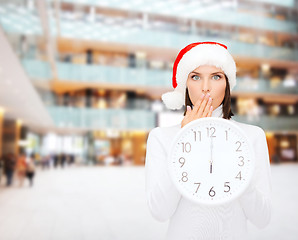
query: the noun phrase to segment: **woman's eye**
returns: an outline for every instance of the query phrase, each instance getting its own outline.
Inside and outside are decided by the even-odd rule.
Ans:
[[[218,80],[222,77],[219,75],[215,75],[214,74],[213,79]]]
[[[194,80],[199,80],[201,78],[197,75],[193,75],[192,78]]]

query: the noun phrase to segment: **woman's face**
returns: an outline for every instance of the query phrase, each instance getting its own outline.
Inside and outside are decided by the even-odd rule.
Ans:
[[[202,93],[206,94],[209,93],[211,98],[213,99],[212,103],[213,109],[216,109],[222,102],[225,96],[226,80],[224,73],[221,69],[214,66],[204,65],[197,68],[190,73],[189,73],[186,85],[187,85],[189,96],[192,103],[195,104],[202,94]]]

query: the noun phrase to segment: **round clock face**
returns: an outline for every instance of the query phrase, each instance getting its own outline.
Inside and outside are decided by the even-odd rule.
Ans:
[[[220,118],[209,117],[195,120],[183,127],[178,133],[173,141],[169,152],[168,161],[171,176],[176,186],[183,196],[197,203],[208,204],[221,204],[232,200],[239,196],[247,187],[253,174],[254,166],[254,158],[251,145],[244,131],[231,121]]]

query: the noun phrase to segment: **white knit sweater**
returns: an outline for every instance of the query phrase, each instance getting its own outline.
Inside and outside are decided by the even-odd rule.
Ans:
[[[148,205],[153,217],[160,221],[165,221],[170,220],[166,239],[171,240],[208,240],[231,239],[240,240],[247,239],[247,231],[246,222],[248,220],[258,227],[264,227],[269,223],[271,214],[271,179],[268,150],[265,134],[263,130],[256,126],[240,123],[230,119],[237,125],[244,130],[251,141],[255,152],[256,162],[256,167],[253,179],[247,190],[237,199],[222,206],[205,206],[193,203],[182,197],[173,184],[168,172],[167,161],[167,156],[171,142],[176,134],[181,128],[181,124],[170,127],[157,127],[150,131],[147,143],[146,162],[145,166],[146,170],[146,192]],[[222,104],[212,112],[212,117],[222,117]]]

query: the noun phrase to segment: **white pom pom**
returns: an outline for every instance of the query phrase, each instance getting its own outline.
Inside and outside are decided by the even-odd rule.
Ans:
[[[183,94],[177,91],[171,91],[173,92],[168,92],[162,95],[162,100],[166,106],[168,108],[173,110],[178,109],[180,109],[184,104],[184,99],[185,101]]]

